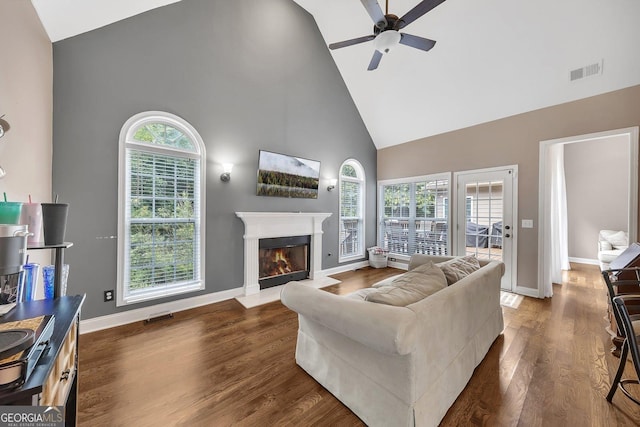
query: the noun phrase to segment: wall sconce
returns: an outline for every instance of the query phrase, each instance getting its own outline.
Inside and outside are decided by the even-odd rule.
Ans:
[[[327,188],[327,191],[331,191],[336,188],[337,183],[337,179],[330,179],[329,182],[329,184]]]
[[[234,165],[231,163],[223,163],[223,172],[220,176],[221,181],[225,182],[229,182],[230,180],[230,175]]]
[[[3,114],[0,118],[0,139],[3,135],[4,137],[5,132],[9,130],[10,126],[9,125],[3,118],[5,115]],[[5,169],[0,166],[0,179],[4,178],[5,177],[6,173]]]
[[[2,117],[6,116],[4,114],[0,116],[0,139],[3,135],[4,137],[5,132],[9,130],[10,128],[9,123],[2,119],[4,118]]]

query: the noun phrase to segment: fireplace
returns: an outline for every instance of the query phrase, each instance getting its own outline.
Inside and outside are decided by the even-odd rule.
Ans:
[[[309,246],[311,241],[311,236],[298,236],[260,239],[258,260],[259,264],[259,281],[260,289],[264,289],[286,283],[295,280],[302,280],[308,278],[309,274],[310,254]]]
[[[305,261],[306,265],[304,278],[314,279],[322,276],[322,222],[332,214],[328,213],[282,212],[236,212],[237,216],[243,221],[245,226],[244,241],[244,281],[243,288],[245,296],[257,294],[266,287],[261,283],[259,255],[262,249],[272,249],[260,246],[261,241],[276,238],[287,238],[293,236],[304,236],[308,237]],[[287,278],[285,283],[291,280],[301,280]]]

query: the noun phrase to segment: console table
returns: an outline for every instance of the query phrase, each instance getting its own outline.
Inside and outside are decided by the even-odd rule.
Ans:
[[[65,426],[75,426],[77,416],[78,338],[80,315],[81,307],[86,295],[65,296],[51,300],[38,300],[20,303],[8,313],[0,318],[0,323],[20,320],[51,314],[55,316],[54,330],[49,343],[49,347],[41,357],[27,381],[20,387],[10,390],[0,391],[0,405],[57,406],[65,406]]]

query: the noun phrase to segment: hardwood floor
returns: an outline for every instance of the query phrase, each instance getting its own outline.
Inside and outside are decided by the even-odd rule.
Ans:
[[[176,313],[172,319],[146,325],[138,323],[80,336],[79,424],[83,426],[217,426],[328,425],[357,426],[363,424],[357,417],[295,364],[294,356],[298,316],[277,302],[247,310],[234,300]],[[606,292],[597,267],[574,264],[571,272],[566,273],[563,285],[554,285],[554,298],[543,300],[525,298],[517,310],[504,308],[505,329],[443,420],[441,426],[640,426],[640,410],[618,390],[611,405],[604,400],[619,360],[609,353],[610,339],[605,330]],[[349,293],[399,271],[392,269],[367,269],[335,275],[342,283],[325,289],[338,294]],[[635,377],[629,362],[625,376]]]

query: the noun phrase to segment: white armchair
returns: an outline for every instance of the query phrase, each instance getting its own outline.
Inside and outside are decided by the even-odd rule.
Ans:
[[[601,270],[605,270],[609,268],[609,263],[619,256],[628,246],[628,233],[624,231],[606,230],[600,230],[598,238],[598,259],[600,263]]]

